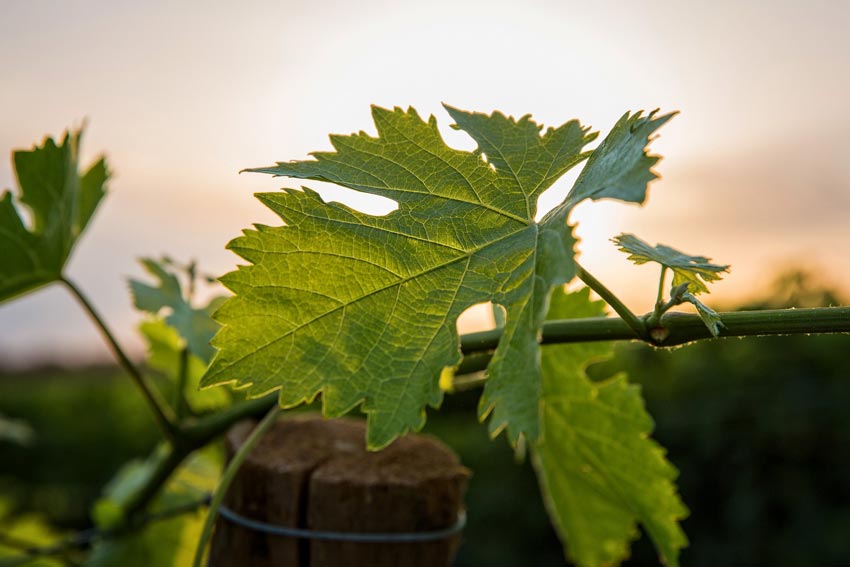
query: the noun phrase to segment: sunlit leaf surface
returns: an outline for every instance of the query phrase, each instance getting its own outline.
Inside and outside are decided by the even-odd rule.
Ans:
[[[670,118],[627,114],[592,155],[584,146],[596,137],[574,120],[545,131],[527,115],[517,120],[498,113],[487,115],[446,107],[457,127],[478,143],[477,152],[458,151],[445,145],[433,117],[423,121],[413,109],[372,109],[378,137],[363,133],[330,137],[336,151],[315,153],[313,160],[281,163],[252,171],[327,182],[395,200],[399,208],[385,216],[371,216],[337,203],[328,203],[308,187],[257,196],[287,224],[277,227],[258,225],[228,245],[249,264],[221,279],[235,294],[215,315],[223,327],[212,343],[220,349],[203,384],[235,382],[255,397],[280,388],[280,403],[288,408],[311,400],[321,393],[325,414],[338,417],[359,404],[369,417],[368,441],[372,448],[383,446],[405,431],[423,427],[426,406],[439,406],[443,394],[438,383],[443,368],[460,362],[455,319],[469,306],[489,300],[505,307],[506,321],[502,338],[490,364],[479,411],[494,435],[505,429],[511,442],[540,435],[540,370],[538,336],[551,288],[574,277],[574,238],[566,217],[582,199],[607,197],[642,202],[655,158],[647,158],[644,149],[653,130]],[[566,200],[536,223],[537,198],[570,168],[590,157],[588,168]]]

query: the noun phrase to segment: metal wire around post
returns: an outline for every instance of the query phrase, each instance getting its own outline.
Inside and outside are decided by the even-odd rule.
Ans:
[[[458,512],[457,521],[449,527],[437,530],[418,532],[397,532],[393,533],[367,532],[342,532],[314,530],[288,527],[255,520],[243,516],[224,506],[220,506],[219,513],[221,517],[237,525],[256,531],[272,535],[304,539],[372,543],[414,543],[435,541],[447,538],[462,531],[466,524],[466,513],[462,510]]]

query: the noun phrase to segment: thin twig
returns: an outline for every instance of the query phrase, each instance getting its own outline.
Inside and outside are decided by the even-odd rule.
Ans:
[[[657,294],[656,307],[660,306],[663,302],[663,298],[664,288],[666,276],[667,266],[663,265],[662,264],[659,281],[659,286]]]
[[[190,454],[200,446],[195,447],[183,442],[179,434],[176,443],[168,446],[168,454],[156,461],[155,468],[145,484],[139,488],[127,502],[125,508],[125,513],[129,520],[141,513],[159,492],[174,472]]]
[[[187,419],[182,425],[167,457],[158,462],[156,470],[145,486],[141,488],[127,505],[127,514],[131,517],[144,509],[156,495],[172,474],[192,452],[206,445],[239,421],[250,418],[259,418],[277,404],[277,395],[274,393],[266,396],[236,403],[220,411],[195,419]]]
[[[175,395],[174,408],[178,419],[181,420],[191,413],[189,405],[186,396],[186,391],[188,375],[190,354],[187,346],[184,345],[181,349],[179,355],[177,379],[175,389]]]
[[[177,429],[175,417],[171,409],[163,399],[159,391],[129,358],[119,344],[117,340],[97,311],[82,291],[71,281],[64,276],[59,279],[78,301],[98,328],[112,350],[119,363],[130,376],[139,388],[144,396],[154,414],[155,420],[167,438],[174,439]]]
[[[645,324],[612,292],[591,274],[576,262],[577,276],[589,287],[595,292],[620,316],[639,338],[646,340],[648,336],[647,330]]]
[[[280,412],[280,408],[276,403],[268,412],[261,422],[257,425],[238,450],[228,464],[224,472],[221,480],[213,496],[198,544],[194,560],[193,567],[202,567],[203,560],[207,545],[211,537],[218,511],[230,485],[247,457],[263,436],[277,420]]]

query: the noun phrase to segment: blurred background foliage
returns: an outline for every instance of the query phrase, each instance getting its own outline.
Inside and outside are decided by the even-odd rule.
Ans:
[[[612,368],[627,370],[632,380],[642,385],[646,403],[657,424],[655,435],[681,472],[679,488],[692,513],[683,525],[692,543],[683,554],[683,565],[829,565],[850,563],[850,351],[850,335],[728,339],[704,342],[668,351],[630,343],[619,344],[615,358],[590,369],[607,376]],[[159,436],[138,393],[120,371],[108,367],[70,370],[48,369],[0,374],[0,415],[19,426],[26,424],[32,432],[20,438],[0,438],[0,534],[18,518],[43,518],[29,530],[34,541],[42,541],[48,528],[58,533],[90,527],[89,508],[111,477],[128,459],[146,456]],[[529,462],[519,463],[502,439],[492,443],[475,418],[478,390],[448,396],[441,411],[430,413],[427,430],[453,447],[474,473],[467,497],[469,521],[457,565],[563,565],[561,548],[546,516]],[[780,277],[771,292],[740,307],[749,309],[835,305],[842,299],[806,272],[790,272]],[[633,548],[632,566],[658,564],[652,547],[643,537]],[[0,535],[0,558],[5,547]]]

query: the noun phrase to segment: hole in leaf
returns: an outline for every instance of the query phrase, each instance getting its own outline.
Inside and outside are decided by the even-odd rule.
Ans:
[[[360,212],[375,216],[385,216],[398,208],[398,203],[392,199],[349,189],[332,183],[309,180],[287,180],[287,187],[296,187],[305,186],[318,192],[326,202],[339,202]]]
[[[496,167],[490,162],[488,157],[486,153],[482,152],[479,155],[481,159],[491,170],[495,172],[496,171]]]
[[[582,163],[568,171],[549,188],[542,193],[538,199],[537,204],[537,211],[535,217],[535,221],[540,221],[544,215],[564,200],[569,191],[573,186],[580,172],[586,164]]]
[[[457,324],[458,334],[464,334],[495,329],[495,324],[493,314],[493,305],[490,301],[473,305],[468,308],[458,317]]]

